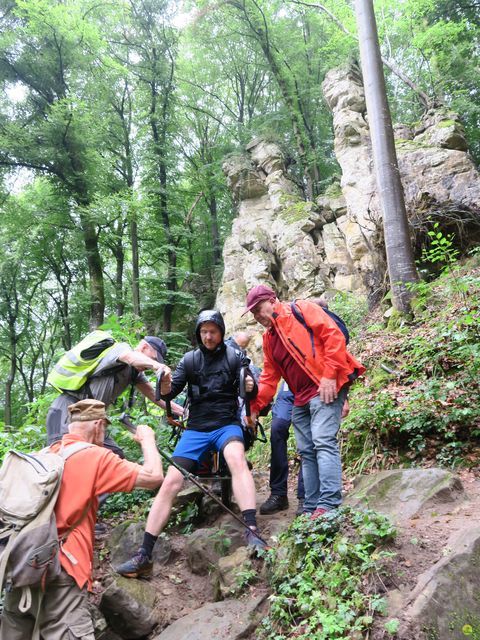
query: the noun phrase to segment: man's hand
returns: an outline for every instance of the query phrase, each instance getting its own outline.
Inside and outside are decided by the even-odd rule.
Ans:
[[[337,386],[336,379],[321,378],[319,387],[318,388],[318,393],[320,398],[325,404],[329,404],[333,402],[338,396],[337,391]]]
[[[172,402],[171,405],[172,413],[175,415],[179,416],[183,416],[184,414],[184,408],[180,405],[176,403]]]
[[[159,363],[159,368],[156,369],[157,377],[161,373],[163,373],[160,391],[162,395],[166,395],[170,393],[172,381],[171,370],[168,366]]]
[[[252,412],[250,416],[245,416],[244,418],[244,422],[246,426],[252,429],[255,428],[256,423],[258,415],[257,413]]]
[[[250,376],[247,375],[245,378],[245,389],[247,393],[249,393],[253,391],[255,383],[254,384],[254,379]]]
[[[138,425],[135,434],[133,434],[133,438],[140,444],[145,441],[152,440],[155,442],[155,435],[153,429],[147,425]]]
[[[346,399],[343,406],[341,415],[341,419],[347,417],[350,411],[348,400]]]

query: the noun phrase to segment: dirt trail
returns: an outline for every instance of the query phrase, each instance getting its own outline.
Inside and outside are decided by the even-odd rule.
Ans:
[[[449,552],[451,542],[462,530],[475,526],[480,527],[480,469],[473,471],[459,471],[466,493],[465,500],[454,504],[440,504],[409,520],[399,528],[397,538],[390,548],[396,555],[389,563],[387,575],[379,577],[381,590],[388,592],[396,590],[406,593],[413,590],[420,575]],[[173,555],[168,565],[156,567],[151,582],[158,594],[159,604],[156,611],[160,620],[156,633],[173,622],[214,599],[211,577],[192,574],[187,562],[185,548],[187,537],[181,534],[169,532],[173,548]],[[277,535],[293,521],[297,508],[295,489],[295,478],[291,478],[289,492],[289,509],[269,516],[258,515],[258,522],[262,533],[265,537]],[[257,490],[257,506],[269,496],[268,472],[255,471]],[[103,562],[97,562],[95,588],[97,600],[103,588],[101,583],[112,569]],[[371,640],[381,640],[386,637],[384,627],[385,619],[378,619],[370,636]],[[236,526],[229,514],[223,514],[211,525],[201,524],[197,526],[220,526],[228,522]],[[105,536],[101,536],[97,542],[97,552],[103,553]],[[251,587],[253,593],[265,589],[266,585],[262,581]]]

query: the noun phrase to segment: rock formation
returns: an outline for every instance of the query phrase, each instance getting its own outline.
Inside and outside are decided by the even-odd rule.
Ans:
[[[371,156],[371,146],[362,80],[358,68],[338,68],[328,73],[323,84],[324,96],[332,112],[335,138],[335,152],[342,171],[341,184],[331,186],[315,203],[304,201],[297,186],[288,176],[283,153],[276,143],[256,139],[248,145],[245,153],[228,157],[223,167],[229,185],[238,203],[238,213],[223,252],[225,268],[216,303],[225,315],[229,332],[245,326],[245,319],[240,316],[246,291],[259,282],[271,283],[285,299],[318,295],[328,289],[347,291],[368,296],[373,302],[384,292],[386,275],[381,219]],[[427,113],[417,127],[396,126],[398,157],[412,229],[425,226],[425,219],[431,215],[440,220],[446,215],[459,225],[466,219],[478,237],[480,228],[480,178],[468,153],[462,126],[457,115],[442,109]]]

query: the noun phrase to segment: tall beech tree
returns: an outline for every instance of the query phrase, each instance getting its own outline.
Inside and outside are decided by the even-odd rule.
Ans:
[[[401,313],[410,313],[410,302],[412,294],[407,285],[418,280],[411,242],[402,184],[398,167],[392,124],[386,90],[374,10],[372,0],[355,0],[359,34],[360,54],[365,91],[366,104],[372,143],[372,149],[379,199],[382,212],[387,262],[394,306]]]
[[[48,176],[63,190],[68,193],[76,204],[83,237],[83,249],[89,272],[90,304],[90,326],[95,327],[103,322],[105,302],[103,268],[98,242],[98,230],[88,210],[95,192],[101,188],[102,165],[98,150],[102,146],[101,131],[95,124],[85,102],[94,94],[92,73],[99,47],[98,31],[89,14],[97,5],[90,4],[58,4],[43,0],[34,3],[22,2],[17,5],[5,0],[1,2],[0,83],[4,89],[10,85],[21,87],[26,94],[21,107],[14,110],[13,118],[4,113],[0,123],[0,165],[12,167],[25,167]]]

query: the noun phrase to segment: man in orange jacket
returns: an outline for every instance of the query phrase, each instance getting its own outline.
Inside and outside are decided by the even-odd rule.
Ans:
[[[342,475],[340,453],[337,438],[343,406],[351,383],[366,370],[346,349],[345,337],[333,319],[319,306],[307,300],[295,300],[295,314],[291,304],[280,302],[272,289],[265,285],[258,285],[248,292],[245,313],[251,311],[255,319],[266,328],[263,338],[264,366],[259,382],[258,394],[252,405],[252,419],[273,400],[280,378],[284,378],[295,396],[292,417],[298,449],[301,455],[305,487],[304,510],[315,518],[340,505],[342,498]]]

